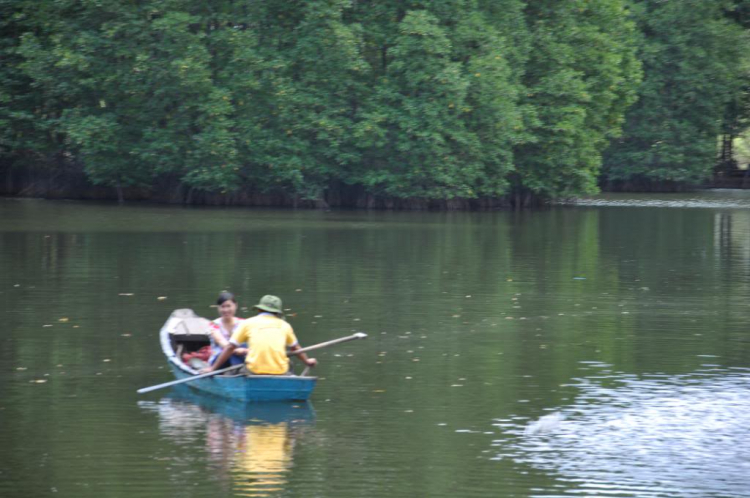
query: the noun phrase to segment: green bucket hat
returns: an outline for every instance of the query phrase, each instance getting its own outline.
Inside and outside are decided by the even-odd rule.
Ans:
[[[282,301],[279,297],[271,295],[266,295],[261,298],[260,303],[254,306],[254,308],[265,311],[273,313],[283,313],[282,308]]]

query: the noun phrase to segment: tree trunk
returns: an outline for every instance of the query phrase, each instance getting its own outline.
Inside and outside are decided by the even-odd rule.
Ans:
[[[118,204],[122,205],[123,203],[124,205],[124,200],[123,189],[121,183],[118,181],[115,187],[116,189],[118,200]]]

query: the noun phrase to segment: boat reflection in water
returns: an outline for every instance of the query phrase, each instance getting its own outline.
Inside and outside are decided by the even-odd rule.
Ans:
[[[314,412],[309,402],[295,403],[288,402],[245,404],[205,395],[199,394],[183,386],[175,386],[170,394],[157,402],[147,401],[138,402],[141,408],[159,413],[159,432],[180,446],[187,445],[194,449],[205,447],[209,468],[206,473],[218,478],[232,488],[233,494],[241,496],[265,496],[276,494],[284,489],[292,463],[295,442],[314,421]]]

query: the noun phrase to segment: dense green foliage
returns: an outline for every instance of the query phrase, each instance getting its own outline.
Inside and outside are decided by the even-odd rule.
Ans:
[[[196,190],[278,192],[294,198],[323,199],[330,188],[351,188],[368,195],[413,199],[496,198],[512,193],[548,197],[595,192],[605,148],[626,130],[607,156],[606,175],[615,180],[638,178],[695,182],[709,172],[723,122],[741,123],[743,112],[744,2],[589,0],[493,0],[379,1],[334,0],[243,2],[232,1],[0,0],[0,160],[7,166],[82,169],[93,183],[118,188],[153,186],[159,179]]]
[[[643,62],[644,80],[639,90],[639,101],[630,109],[622,138],[615,142],[607,154],[605,173],[608,179],[635,183],[662,182],[697,184],[708,178],[716,161],[717,137],[729,126],[747,114],[747,106],[744,102],[744,90],[748,77],[747,38],[742,26],[730,16],[738,6],[726,1],[685,0],[678,2],[659,2],[649,0],[634,2],[636,15],[642,37],[639,58]],[[736,136],[740,130],[730,130],[725,131]]]
[[[639,65],[636,61],[633,47],[634,27],[628,19],[622,2],[587,2],[548,0],[532,2],[529,8],[534,14],[532,54],[526,73],[527,101],[535,112],[535,119],[530,129],[535,140],[519,149],[518,172],[520,186],[548,196],[574,194],[595,190],[601,159],[601,151],[608,145],[608,139],[619,134],[623,113],[635,98],[635,83],[640,79]]]

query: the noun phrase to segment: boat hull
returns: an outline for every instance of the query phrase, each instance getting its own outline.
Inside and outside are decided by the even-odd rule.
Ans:
[[[292,402],[288,400],[261,402],[228,402],[227,398],[219,397],[193,389],[184,384],[180,384],[173,387],[169,393],[156,404],[173,404],[176,408],[185,404],[199,407],[207,413],[217,414],[237,422],[244,423],[250,420],[255,422],[275,424],[292,421],[296,423],[311,422],[315,420],[315,413],[311,401]]]
[[[186,384],[193,390],[245,402],[270,401],[281,401],[285,400],[298,401],[304,401],[309,399],[315,386],[317,378],[311,377],[285,376],[223,376],[219,375],[195,380]],[[194,376],[173,364],[169,364],[176,379],[182,379]]]

